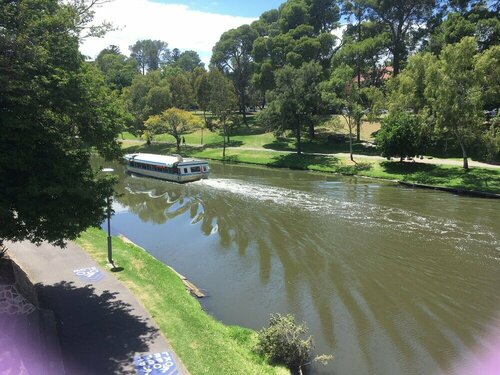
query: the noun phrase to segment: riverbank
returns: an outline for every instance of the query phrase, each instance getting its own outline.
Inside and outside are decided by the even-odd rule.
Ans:
[[[221,161],[262,165],[273,167],[305,170],[352,175],[391,180],[395,180],[418,184],[447,188],[489,193],[500,194],[500,169],[473,167],[467,170],[457,166],[446,164],[435,164],[416,162],[405,162],[389,161],[362,155],[355,158],[357,164],[352,163],[345,155],[311,154],[304,154],[300,156],[294,153],[267,149],[261,150],[233,147],[226,149],[226,157],[222,158],[222,148],[204,148],[188,146],[181,150],[183,155]],[[169,143],[155,143],[148,147],[145,143],[134,141],[123,141],[123,149],[128,152],[176,153],[173,145]]]
[[[230,374],[288,374],[287,370],[280,367],[270,367],[264,360],[253,353],[252,348],[256,342],[256,332],[237,326],[225,326],[204,312],[197,301],[187,293],[184,285],[177,275],[165,265],[135,245],[124,242],[118,238],[113,238],[113,255],[115,262],[124,270],[115,274],[117,278],[127,286],[151,315],[162,332],[166,336],[192,375],[205,373]],[[77,243],[89,253],[103,268],[106,264],[106,234],[100,229],[90,229],[82,234]]]

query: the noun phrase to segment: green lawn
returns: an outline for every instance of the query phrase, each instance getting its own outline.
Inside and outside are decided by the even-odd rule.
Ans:
[[[227,326],[217,321],[202,310],[198,302],[186,292],[184,285],[171,270],[139,247],[124,242],[118,238],[113,238],[114,260],[124,270],[113,274],[123,282],[150,313],[179,356],[192,374],[289,374],[287,369],[269,366],[263,359],[251,351],[256,342],[256,332],[237,326]],[[101,230],[93,228],[83,233],[77,241],[103,268],[106,264],[106,234]]]

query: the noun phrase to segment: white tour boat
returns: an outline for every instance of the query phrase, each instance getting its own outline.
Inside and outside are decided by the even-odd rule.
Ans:
[[[190,158],[183,158],[179,155],[171,155],[173,156],[142,153],[124,154],[124,158],[127,162],[127,169],[130,173],[147,176],[170,181],[179,182],[187,182],[194,181],[208,177],[209,171],[209,167],[207,161]]]

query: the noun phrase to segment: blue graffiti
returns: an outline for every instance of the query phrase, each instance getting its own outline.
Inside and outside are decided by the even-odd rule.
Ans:
[[[156,353],[152,354],[141,354],[135,355],[134,360],[134,365],[137,375],[159,375],[163,374],[170,375],[176,375],[179,373],[176,365],[174,360],[172,356],[169,352],[165,351],[165,352]]]

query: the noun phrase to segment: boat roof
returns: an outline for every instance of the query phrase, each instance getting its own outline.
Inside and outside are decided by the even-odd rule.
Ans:
[[[132,154],[127,154],[123,157],[128,160],[132,159],[135,161],[163,165],[172,165],[176,163],[183,165],[190,164],[207,163],[207,161],[191,158],[185,158],[175,155],[163,155],[144,153],[136,153]]]

